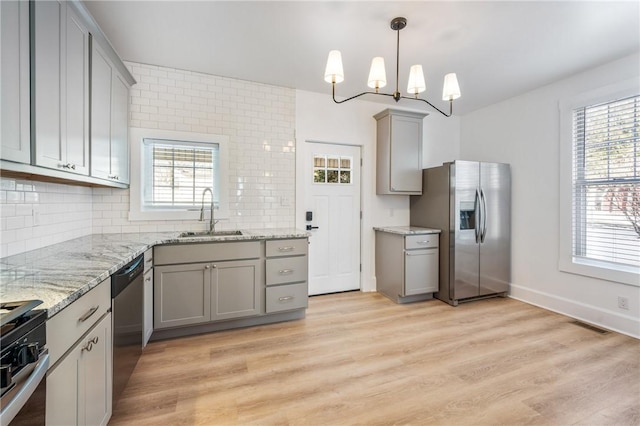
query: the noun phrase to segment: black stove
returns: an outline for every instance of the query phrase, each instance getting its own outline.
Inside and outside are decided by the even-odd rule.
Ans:
[[[20,376],[23,369],[37,362],[45,350],[46,340],[46,326],[47,312],[43,309],[34,309],[43,302],[39,300],[6,302],[0,304],[0,397],[12,391],[16,384],[16,378]]]

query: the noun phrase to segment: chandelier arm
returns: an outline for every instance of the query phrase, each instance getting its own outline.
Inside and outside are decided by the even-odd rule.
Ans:
[[[384,93],[367,91],[350,97],[342,100],[340,101],[336,100],[335,95],[335,85],[334,83],[332,93],[333,97],[333,101],[337,104],[340,104],[367,94],[378,95],[388,96],[392,97],[395,95]]]
[[[450,117],[452,114],[452,105],[453,101],[451,99],[449,102],[449,114],[448,114],[444,112],[428,101],[426,99],[414,97],[409,97],[404,96],[400,97],[403,99],[416,100],[421,101],[426,103],[434,109],[446,117]]]

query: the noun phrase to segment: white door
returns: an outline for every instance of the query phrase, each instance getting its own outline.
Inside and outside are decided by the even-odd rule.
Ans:
[[[306,150],[304,183],[306,212],[311,212],[312,218],[305,223],[314,227],[311,231],[309,251],[309,294],[314,295],[360,289],[360,244],[361,240],[360,211],[360,164],[361,152],[359,146],[307,142]]]

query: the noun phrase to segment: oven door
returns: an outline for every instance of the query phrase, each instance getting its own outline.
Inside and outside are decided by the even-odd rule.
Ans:
[[[5,393],[0,401],[1,410],[0,413],[0,425],[9,425],[13,426],[26,425],[45,425],[46,403],[46,375],[49,365],[49,355],[47,349],[40,354],[38,362],[24,368],[20,372],[14,379],[15,384],[14,388]]]

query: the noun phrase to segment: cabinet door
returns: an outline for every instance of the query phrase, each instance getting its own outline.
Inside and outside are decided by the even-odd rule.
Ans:
[[[63,44],[62,42],[63,56],[62,65],[64,70],[61,88],[65,101],[62,109],[63,119],[63,144],[65,148],[64,154],[67,162],[72,165],[71,171],[80,174],[89,175],[89,34],[88,30],[72,7],[66,2],[66,18]]]
[[[111,169],[112,179],[122,183],[129,183],[129,152],[128,129],[129,125],[128,116],[129,92],[129,86],[119,73],[113,71],[112,93],[111,114]]]
[[[415,192],[420,193],[422,189],[421,155],[422,149],[422,123],[421,119],[398,116],[391,116],[391,148],[390,183],[391,191],[396,192]]]
[[[65,6],[60,1],[38,1],[32,3],[35,15],[33,32],[35,40],[35,52],[34,56],[35,66],[35,117],[35,137],[36,165],[57,169],[61,169],[64,163],[61,133],[61,54],[62,26],[66,12]]]
[[[112,67],[99,47],[94,43],[92,47],[91,72],[91,176],[107,179],[111,173],[111,113],[112,91]]]
[[[79,424],[88,425],[106,425],[111,415],[112,409],[111,405],[112,391],[112,358],[111,354],[112,342],[112,333],[111,314],[107,314],[86,337],[80,341],[79,386]]]
[[[424,250],[407,250],[405,253],[405,281],[404,296],[420,294],[438,291],[438,249],[426,249]]]
[[[160,266],[154,267],[154,328],[159,329],[192,324],[196,324],[210,321],[211,317],[210,305],[211,295],[211,265],[207,263],[196,263],[198,264]]]
[[[30,163],[30,129],[29,50],[29,3],[25,1],[2,1],[0,5],[0,89],[1,97],[0,138],[1,146],[0,153],[1,159],[24,163]]]
[[[262,287],[260,277],[260,261],[255,259],[250,261],[241,261],[219,262],[212,265],[212,289],[211,296],[212,320],[227,319],[261,314],[262,299],[261,294]]]
[[[88,175],[89,153],[89,33],[70,3],[57,1],[34,1],[35,65],[35,118],[35,159],[36,165],[81,174]]]
[[[80,347],[78,344],[53,370],[49,370],[47,377],[46,392],[46,425],[51,426],[66,426],[78,424],[78,402],[79,396],[78,392],[79,386],[78,382],[80,365]]]

